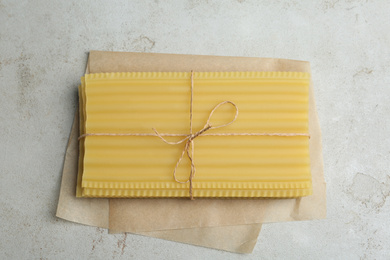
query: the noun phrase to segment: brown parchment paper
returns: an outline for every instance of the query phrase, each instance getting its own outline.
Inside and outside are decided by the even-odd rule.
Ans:
[[[137,233],[143,235],[155,237],[173,241],[201,246],[239,253],[251,253],[256,245],[257,239],[261,229],[261,224],[252,224],[250,225],[224,226],[222,227],[209,227],[185,229],[145,232]]]
[[[73,129],[66,155],[57,216],[74,222],[101,227],[110,227],[112,232],[131,232],[187,243],[237,252],[247,253],[252,251],[261,226],[255,223],[324,218],[326,214],[325,184],[323,176],[323,171],[319,125],[311,89],[310,98],[310,130],[311,134],[310,147],[310,152],[312,164],[313,186],[314,194],[307,198],[283,200],[197,200],[190,206],[194,209],[190,215],[187,211],[191,202],[180,199],[140,199],[128,200],[118,199],[114,200],[102,199],[77,199],[74,197],[77,171],[77,127]],[[103,72],[132,71],[187,71],[191,70],[206,71],[262,70],[267,71],[309,71],[309,66],[307,62],[273,59],[226,57],[183,55],[132,53],[102,52],[92,51],[90,55],[88,66],[91,73]]]

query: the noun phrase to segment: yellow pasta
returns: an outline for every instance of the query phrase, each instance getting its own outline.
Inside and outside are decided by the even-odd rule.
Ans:
[[[309,138],[298,134],[308,134],[308,93],[310,77],[309,73],[293,72],[193,72],[193,105],[192,122],[193,132],[197,132],[204,127],[211,110],[219,103],[226,100],[234,102],[239,110],[237,120],[228,126],[207,131],[207,135],[198,136],[194,141],[194,152],[193,157],[196,170],[192,185],[194,197],[296,197],[310,195],[312,191],[309,151]],[[80,139],[80,154],[77,196],[92,197],[189,197],[189,183],[184,184],[174,181],[173,174],[176,164],[182,153],[185,143],[170,146],[156,136],[152,128],[161,133],[188,135],[190,130],[191,73],[165,72],[107,73],[85,75],[80,86],[80,134],[103,134],[87,136]],[[211,124],[220,125],[231,121],[235,113],[234,106],[220,106],[211,119]],[[184,157],[177,169],[177,179],[184,181],[188,180],[191,168],[188,158]],[[292,136],[276,136],[214,135],[212,134],[229,134],[260,133],[283,134],[292,134]],[[130,134],[149,134],[149,136],[109,136],[104,134]],[[163,137],[167,140],[175,142],[184,137]]]

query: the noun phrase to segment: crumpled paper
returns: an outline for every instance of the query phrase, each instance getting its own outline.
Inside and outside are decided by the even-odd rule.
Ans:
[[[73,128],[65,160],[60,196],[57,213],[58,217],[83,224],[109,228],[111,233],[130,232],[186,243],[236,252],[247,253],[252,251],[261,228],[261,223],[300,220],[320,219],[326,217],[326,186],[323,174],[322,152],[319,123],[315,107],[312,86],[310,87],[309,118],[311,169],[313,182],[313,195],[306,197],[294,199],[235,199],[231,200],[215,199],[198,199],[194,201],[179,199],[88,199],[75,197],[78,149],[77,140],[78,133],[77,122]],[[310,66],[308,62],[276,59],[187,55],[138,53],[106,52],[91,51],[88,62],[87,73],[141,71],[294,71],[310,72]]]

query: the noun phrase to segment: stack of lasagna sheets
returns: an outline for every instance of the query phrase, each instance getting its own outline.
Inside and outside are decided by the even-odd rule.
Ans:
[[[80,152],[77,191],[77,197],[189,197],[191,186],[193,197],[246,198],[272,197],[277,198],[306,196],[312,194],[309,151],[308,120],[308,103],[310,74],[301,72],[136,72],[132,73],[110,73],[88,74],[83,77],[79,88],[80,106]],[[219,128],[211,129],[194,139],[190,150],[196,171],[191,183],[187,181],[191,171],[191,163],[186,155],[177,166],[178,160],[184,151],[185,143],[169,145],[159,138],[153,128],[160,133],[179,136],[163,136],[168,142],[177,142],[190,133],[190,109],[192,101],[192,128],[194,133],[203,128],[213,108],[222,101],[231,101],[237,106],[239,113],[234,123]],[[231,121],[236,112],[235,107],[226,105],[216,109],[210,121],[211,125],[221,125]],[[177,165],[176,176],[182,183],[175,181],[173,173]]]

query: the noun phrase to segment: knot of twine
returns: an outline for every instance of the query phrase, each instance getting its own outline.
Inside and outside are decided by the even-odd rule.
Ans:
[[[204,127],[196,133],[192,134],[192,108],[190,114],[190,134],[186,137],[176,142],[170,142],[165,139],[157,130],[153,128],[154,131],[158,137],[166,143],[172,145],[177,145],[186,142],[184,148],[180,157],[177,162],[173,172],[173,176],[176,182],[184,184],[189,182],[190,186],[189,193],[191,200],[194,200],[193,196],[193,192],[192,181],[195,175],[196,170],[193,157],[194,147],[194,142],[193,144],[194,139],[204,134],[206,131],[227,126],[233,123],[237,118],[239,112],[236,104],[230,101],[224,101],[215,106],[210,113],[207,121]],[[210,123],[211,117],[212,119],[213,114],[218,108],[225,104],[231,104],[236,110],[234,118],[228,123],[216,126],[212,126]],[[191,164],[191,168],[189,177],[187,181],[181,181],[177,179],[176,174],[177,169],[186,153]],[[192,103],[192,97],[191,99],[191,105]],[[192,79],[192,72],[191,77]],[[193,86],[193,84],[190,85]]]
[[[282,137],[303,136],[310,137],[310,135],[306,133],[205,133],[209,130],[228,126],[236,120],[239,112],[236,104],[230,101],[224,101],[216,105],[212,110],[204,127],[197,132],[193,133],[192,125],[193,105],[193,71],[191,71],[191,88],[190,111],[190,134],[180,134],[160,133],[154,128],[152,128],[155,133],[86,133],[78,137],[78,141],[88,136],[143,136],[141,137],[150,136],[156,136],[169,145],[177,145],[186,142],[181,155],[177,162],[173,172],[173,176],[175,181],[182,184],[189,183],[189,191],[190,199],[194,201],[193,194],[193,179],[195,175],[196,168],[195,167],[193,155],[194,151],[194,139],[200,136],[277,136]],[[231,104],[236,110],[233,120],[225,124],[214,126],[210,123],[210,121],[215,111],[224,104]],[[191,164],[190,174],[188,180],[184,181],[180,181],[176,176],[177,169],[181,162],[185,154],[187,154]],[[176,142],[167,141],[163,136],[177,137],[180,136],[184,138]]]

